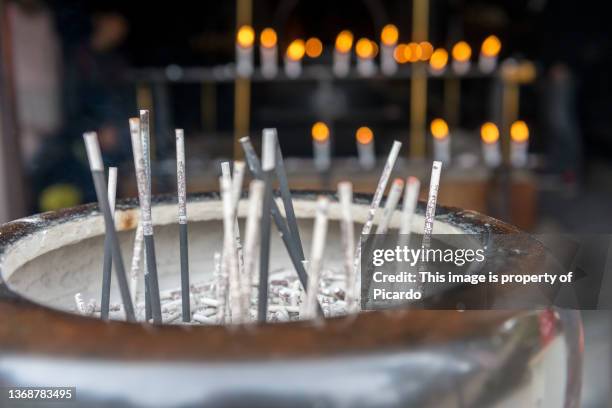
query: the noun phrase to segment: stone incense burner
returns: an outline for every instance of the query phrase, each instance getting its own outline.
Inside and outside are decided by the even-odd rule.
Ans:
[[[81,292],[87,298],[99,298],[103,240],[103,222],[95,205],[84,206],[25,218],[0,226],[0,386],[75,386],[77,398],[70,406],[97,407],[193,407],[197,406],[302,407],[578,407],[581,382],[580,318],[577,312],[559,310],[515,311],[398,310],[361,313],[357,316],[327,319],[323,325],[301,322],[254,325],[246,327],[198,326],[155,326],[114,321],[107,322],[74,314],[74,293]],[[189,197],[191,281],[202,279],[213,270],[213,255],[222,241],[222,208],[218,194],[202,194]],[[178,286],[178,252],[176,207],[171,198],[157,198],[153,210],[161,289]],[[473,212],[447,208],[438,208],[434,233],[480,232],[486,227],[497,233],[516,233],[515,227]],[[120,202],[116,218],[124,256],[128,260],[138,216],[134,201]],[[309,246],[316,196],[312,193],[294,193],[294,204],[305,246]],[[330,226],[325,263],[342,263],[338,222],[340,209],[334,201],[330,209]],[[273,226],[272,268],[291,264]],[[365,219],[370,197],[356,195],[353,216],[358,223]],[[422,231],[424,205],[419,205],[413,229]],[[240,202],[239,217],[245,216],[246,202]],[[534,240],[525,244],[537,248],[539,244]],[[398,216],[391,225],[397,227]]]

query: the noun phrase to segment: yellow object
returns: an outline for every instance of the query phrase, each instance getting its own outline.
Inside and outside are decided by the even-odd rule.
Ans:
[[[494,35],[490,35],[492,36],[487,37],[482,44],[481,53],[485,56],[490,57],[494,57],[498,55],[501,49],[501,41]]]
[[[461,41],[454,45],[452,51],[452,55],[454,59],[460,62],[465,62],[469,60],[472,52],[470,47],[465,41]]]
[[[399,37],[399,33],[398,29],[395,25],[391,24],[387,24],[387,25],[383,27],[381,34],[381,41],[384,45],[391,46],[395,45],[397,42]]]
[[[432,52],[432,54],[429,61],[430,67],[435,70],[440,70],[444,69],[448,62],[448,53],[445,49],[439,48]]]
[[[487,122],[482,125],[481,130],[481,138],[483,142],[489,144],[496,143],[499,139],[499,132],[498,128],[493,122]]]
[[[315,58],[319,57],[322,53],[323,49],[323,45],[321,41],[317,38],[316,37],[312,37],[307,40],[305,44],[305,51],[307,56],[311,58]]]
[[[447,124],[443,119],[437,118],[432,121],[430,126],[431,132],[434,138],[439,139],[443,139],[447,137],[449,132],[449,129]]]
[[[374,54],[374,48],[371,41],[366,38],[362,38],[357,41],[355,49],[358,57],[366,59],[372,58]]]
[[[364,145],[368,144],[372,142],[374,137],[373,132],[369,127],[364,126],[359,128],[356,132],[356,138],[357,142]]]
[[[300,39],[295,39],[297,40],[292,41],[287,49],[287,57],[294,61],[298,61],[302,59],[305,53],[305,45],[304,41]]]
[[[403,64],[409,61],[406,57],[407,44],[399,44],[395,47],[394,52],[394,58],[398,63]]]
[[[314,140],[318,142],[324,142],[328,140],[329,138],[329,129],[327,125],[325,123],[321,122],[316,122],[312,127],[311,133]]]
[[[41,211],[51,211],[76,206],[82,202],[82,193],[76,186],[66,183],[58,183],[47,187],[42,191],[39,197],[39,204]]]
[[[266,28],[261,32],[260,37],[260,42],[261,46],[266,48],[270,48],[274,47],[277,43],[277,35],[274,29],[270,28]]]
[[[419,60],[421,58],[422,54],[422,50],[419,44],[415,43],[416,42],[412,42],[407,45],[407,47],[405,51],[405,55],[406,59],[410,62],[415,62]]]
[[[338,51],[342,53],[346,53],[350,51],[352,47],[353,41],[353,34],[348,30],[344,30],[337,35],[335,46]]]
[[[247,25],[244,25],[239,28],[237,35],[237,42],[240,47],[244,48],[248,48],[253,46],[255,38],[255,34],[253,28]]]
[[[519,120],[514,122],[511,126],[510,132],[511,138],[514,142],[520,143],[525,142],[529,139],[529,130],[527,125],[523,120]]]

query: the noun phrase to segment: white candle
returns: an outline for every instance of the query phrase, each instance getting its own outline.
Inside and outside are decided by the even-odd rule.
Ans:
[[[245,25],[241,27],[238,31],[236,39],[236,71],[239,77],[250,77],[253,72],[253,46],[255,38],[255,34],[253,28]]]
[[[322,122],[318,122],[313,125],[311,132],[313,141],[314,161],[315,168],[319,171],[323,172],[329,170],[331,163],[330,131],[327,125]]]
[[[297,39],[292,41],[288,47],[285,55],[284,62],[285,74],[290,78],[296,78],[300,76],[302,72],[302,60],[304,56],[305,52],[305,45],[303,40]]]
[[[374,146],[374,138],[372,130],[368,127],[363,126],[359,128],[356,133],[356,137],[358,156],[359,163],[361,167],[365,170],[370,170],[375,167],[376,162]]]
[[[434,160],[447,164],[451,162],[450,139],[449,129],[446,122],[442,119],[433,119],[430,127],[433,138]]]
[[[455,73],[459,75],[463,75],[467,73],[471,66],[470,60],[472,52],[470,47],[465,41],[461,41],[454,45],[452,51],[452,55],[453,59],[452,63],[452,67]]]
[[[277,34],[272,28],[265,28],[260,35],[260,59],[262,76],[269,79],[276,77],[278,70],[278,57]]]
[[[366,38],[362,38],[358,40],[355,48],[357,56],[357,71],[360,76],[366,77],[370,77],[376,73],[377,68],[374,62],[374,58],[376,51],[377,53],[376,47],[377,48],[376,44]]]
[[[501,164],[501,155],[499,143],[499,131],[496,125],[490,122],[483,124],[481,128],[482,152],[484,161],[487,166],[492,168],[497,167]]]
[[[513,167],[519,168],[527,166],[528,156],[528,150],[529,130],[527,124],[523,121],[517,121],[512,124],[510,131],[511,138],[510,153],[510,160]]]
[[[494,71],[497,67],[498,55],[501,49],[501,43],[498,37],[491,35],[485,39],[482,45],[478,64],[481,71],[485,73],[490,73]]]
[[[335,75],[339,77],[344,77],[348,75],[350,71],[351,52],[353,41],[353,35],[350,31],[344,30],[337,36],[335,46],[333,57],[333,66],[332,68]]]
[[[386,75],[392,75],[396,73],[397,69],[397,62],[394,57],[394,51],[398,40],[399,34],[397,27],[392,24],[388,24],[383,29],[381,33],[380,52],[380,57],[381,71]]]

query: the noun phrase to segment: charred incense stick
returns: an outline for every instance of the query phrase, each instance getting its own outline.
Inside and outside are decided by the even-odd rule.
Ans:
[[[109,314],[111,284],[112,262],[112,252],[110,240],[108,235],[105,236],[104,247],[103,274],[102,283],[101,306],[101,320],[108,320]],[[117,184],[117,167],[109,167],[108,190],[108,198],[110,209],[114,220],[115,216],[115,207]]]
[[[361,233],[361,237],[370,234],[375,216],[378,209],[397,158],[402,145],[402,143],[398,141],[394,141],[393,145],[386,162],[374,195],[364,224]],[[354,267],[357,279],[357,290],[359,294],[359,300],[361,297],[361,272],[361,254],[362,250],[360,241],[357,246],[355,259],[354,260]]]
[[[107,187],[105,180],[104,168],[97,136],[96,132],[89,132],[84,134],[84,139],[99,206],[104,218],[106,234],[110,236],[110,240],[112,252],[112,258],[114,261],[116,273],[126,317],[127,321],[135,321],[135,317],[133,305],[131,300],[119,242],[116,231],[108,200]]]
[[[239,274],[236,242],[235,237],[235,220],[233,208],[232,183],[229,174],[225,173],[220,179],[223,208],[224,240],[224,262],[229,275],[229,298],[231,318],[232,323],[242,323],[245,314],[242,308],[241,297],[242,293],[241,278]]]
[[[405,237],[400,239],[407,240],[411,232],[412,219],[415,211],[418,199],[420,187],[420,183],[419,179],[411,175],[407,180],[403,202],[401,220],[399,233],[401,237]]]
[[[305,309],[305,318],[317,318],[317,308],[318,302],[317,297],[319,292],[320,278],[327,233],[329,198],[321,196],[317,199],[316,214],[314,225],[309,264],[309,285],[306,298]]]
[[[137,118],[131,118],[130,123],[132,145],[139,197],[139,201],[141,213],[141,218],[143,226],[143,236],[145,247],[145,260],[148,271],[145,275],[145,287],[148,287],[149,291],[152,318],[155,324],[161,324],[162,320],[160,296],[157,273],[155,249],[151,209],[151,197],[147,190],[147,179],[145,163],[142,147],[141,138],[138,132],[140,126]]]
[[[257,256],[258,238],[260,223],[262,197],[264,192],[264,182],[260,180],[253,180],[250,185],[249,192],[249,201],[248,212],[246,222],[244,244],[244,265],[243,288],[243,293],[244,301],[247,302],[247,310],[250,305],[251,287],[255,273]]]
[[[272,200],[271,205],[271,215],[278,230],[289,255],[293,266],[297,272],[299,278],[303,288],[306,290],[308,278],[303,264],[304,259],[300,258],[296,243],[294,241],[278,207],[276,201]],[[250,141],[249,137],[244,137],[239,140],[242,145],[249,168],[254,177],[263,181],[264,177],[260,162]]]
[[[143,109],[139,111],[139,131],[143,154],[145,172],[146,175],[144,187],[145,194],[151,197],[152,191],[151,171],[150,150],[150,117],[149,110]],[[144,269],[145,309],[145,318],[147,322],[152,318],[151,299],[149,280],[149,270],[147,258],[145,254],[144,261]]]
[[[188,245],[188,235],[186,195],[185,151],[184,140],[184,134],[183,129],[175,129],[176,137],[177,173],[178,214],[180,246],[181,287],[182,311],[182,318],[183,322],[187,322],[191,321],[190,302],[189,268]]]
[[[290,191],[282,153],[278,139],[277,130],[274,128],[262,130],[264,134],[268,132],[273,134],[276,141],[276,160],[275,167],[276,173],[279,183],[280,191],[287,220],[288,227],[293,241],[295,242],[298,254],[303,261],[305,259],[301,240]]]
[[[262,147],[262,169],[264,185],[264,192],[262,209],[261,224],[260,259],[258,297],[258,322],[265,322],[267,319],[268,295],[268,284],[270,252],[271,215],[272,206],[274,201],[272,191],[272,180],[275,164],[276,141],[273,134],[268,133],[264,135]]]
[[[353,312],[357,309],[355,302],[357,298],[356,289],[356,272],[353,266],[353,262],[355,254],[354,226],[352,210],[353,196],[352,183],[348,182],[342,182],[338,184],[338,195],[341,208],[341,224],[342,244],[344,255],[344,266],[346,277],[346,291],[347,313]]]
[[[391,219],[397,208],[398,203],[404,186],[404,182],[401,178],[397,178],[393,182],[384,207],[382,216],[381,221],[377,227],[376,234],[386,234],[388,230]]]

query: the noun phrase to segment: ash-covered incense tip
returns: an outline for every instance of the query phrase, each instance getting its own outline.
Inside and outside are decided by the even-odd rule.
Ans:
[[[434,170],[438,170],[442,168],[442,162],[440,161],[434,161],[432,167]]]
[[[83,134],[86,150],[91,171],[103,171],[103,162],[97,134],[96,132],[87,132]]]
[[[175,134],[177,139],[180,138],[184,138],[184,130],[179,128],[180,129],[175,129]]]
[[[414,176],[409,176],[407,179],[407,184],[409,185],[420,184],[420,182],[418,178]]]
[[[250,141],[250,137],[248,136],[244,136],[239,139],[239,142],[242,144],[246,143]]]
[[[268,132],[264,131],[263,135],[262,158],[262,171],[268,171],[273,170],[275,167],[276,136],[274,132]]]
[[[222,174],[223,176],[227,176],[231,178],[231,170],[230,163],[229,161],[225,161],[221,163],[221,168]]]
[[[136,132],[137,134],[140,130],[140,119],[135,117],[129,119],[130,132],[132,133]]]
[[[403,179],[399,178],[395,178],[393,182],[394,186],[399,187],[403,187],[404,183]]]
[[[145,115],[149,115],[149,110],[145,109],[141,109],[140,108],[139,113],[141,116]]]

